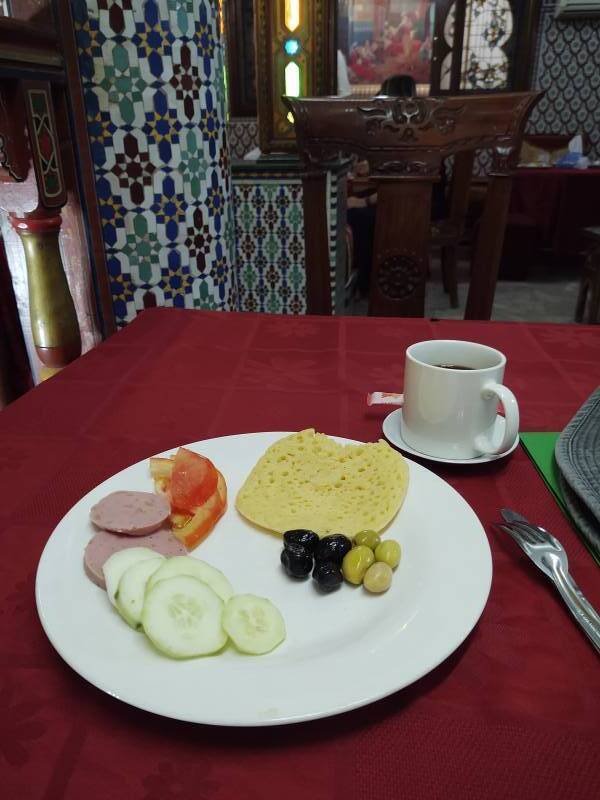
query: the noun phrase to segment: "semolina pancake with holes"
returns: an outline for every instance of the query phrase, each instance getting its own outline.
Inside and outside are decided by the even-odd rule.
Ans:
[[[254,524],[280,534],[288,530],[303,528],[313,530],[321,537],[335,532],[351,536],[365,529],[380,531],[387,526],[401,508],[408,488],[409,472],[406,460],[382,439],[376,443],[342,445],[325,435],[307,429],[280,439],[269,447],[254,467],[237,495],[236,507],[240,514]]]

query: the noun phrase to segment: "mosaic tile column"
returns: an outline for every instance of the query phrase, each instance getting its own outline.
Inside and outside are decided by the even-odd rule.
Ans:
[[[119,326],[126,324],[150,300],[158,305],[227,310],[236,306],[232,251],[234,233],[231,183],[225,131],[224,53],[218,30],[217,0],[71,0],[99,203],[116,321]]]

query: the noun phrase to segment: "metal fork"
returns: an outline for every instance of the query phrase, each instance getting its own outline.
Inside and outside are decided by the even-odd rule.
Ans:
[[[569,573],[567,555],[561,543],[543,527],[531,524],[519,514],[508,509],[502,509],[501,513],[505,520],[505,524],[495,524],[495,526],[509,534],[541,571],[552,580],[571,613],[592,643],[596,650],[600,653],[600,616],[585,597]]]

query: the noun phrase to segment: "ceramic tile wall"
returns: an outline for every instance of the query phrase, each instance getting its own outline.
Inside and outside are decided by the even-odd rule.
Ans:
[[[240,310],[290,314],[306,314],[306,282],[304,236],[304,221],[301,178],[286,176],[274,179],[237,177],[234,170],[234,186],[236,229],[236,269],[238,281]],[[339,210],[345,203],[340,204],[340,196],[346,181],[330,174],[328,184],[328,212],[332,307],[339,310],[342,301],[345,221],[340,219]]]
[[[256,118],[231,117],[228,124],[228,133],[229,151],[232,158],[242,159],[246,153],[258,146],[258,122]]]
[[[99,203],[116,321],[120,327],[132,319],[145,302],[194,308],[231,309],[237,304],[232,258],[234,233],[229,163],[225,131],[225,99],[222,43],[219,37],[216,4],[209,0],[71,0]]]

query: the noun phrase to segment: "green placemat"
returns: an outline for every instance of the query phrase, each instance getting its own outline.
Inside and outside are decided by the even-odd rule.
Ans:
[[[578,530],[577,526],[566,506],[559,480],[559,470],[554,455],[555,444],[561,433],[549,432],[529,432],[520,434],[521,444],[563,512],[574,528]],[[580,533],[580,537],[596,561],[600,565],[600,557]]]
[[[556,432],[529,432],[520,434],[521,444],[532,461],[544,481],[565,514],[569,516],[567,510],[561,489],[559,484],[558,469],[554,456],[555,445],[560,433]]]

